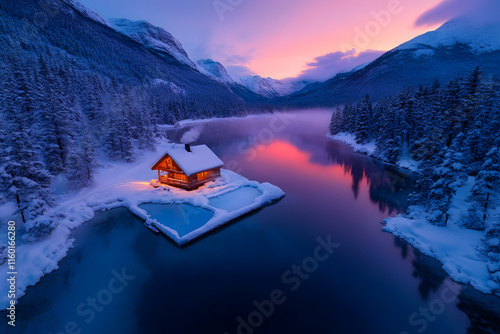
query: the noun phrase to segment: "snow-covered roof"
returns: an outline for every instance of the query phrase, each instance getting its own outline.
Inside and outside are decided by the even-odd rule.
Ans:
[[[151,169],[154,169],[169,155],[184,172],[187,176],[211,169],[223,166],[223,162],[218,158],[212,150],[205,145],[191,146],[191,152],[186,151],[184,145],[179,145],[168,149],[166,153]]]

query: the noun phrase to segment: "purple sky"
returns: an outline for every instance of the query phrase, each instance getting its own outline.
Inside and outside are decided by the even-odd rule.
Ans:
[[[232,75],[256,74],[280,79],[290,77],[312,80],[325,80],[339,72],[346,71],[377,58],[383,51],[389,50],[406,41],[429,30],[433,30],[448,19],[470,12],[477,12],[479,17],[490,11],[478,10],[500,2],[500,0],[298,0],[104,0],[78,0],[105,18],[127,18],[133,20],[147,20],[170,31],[182,44],[192,59],[211,58],[222,63]]]

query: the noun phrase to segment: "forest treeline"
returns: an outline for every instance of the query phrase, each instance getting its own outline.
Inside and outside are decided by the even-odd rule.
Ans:
[[[442,86],[437,80],[431,86],[422,86],[417,90],[407,89],[398,95],[385,98],[373,104],[368,96],[356,103],[347,104],[333,113],[330,125],[330,131],[333,135],[343,132],[353,134],[360,145],[375,141],[376,147],[375,156],[387,162],[395,164],[402,159],[414,158],[419,164],[419,177],[415,192],[410,195],[410,217],[417,209],[423,209],[427,220],[434,224],[445,225],[449,222],[454,196],[473,177],[473,184],[466,201],[468,208],[467,213],[460,217],[459,223],[466,228],[485,231],[485,252],[496,261],[500,260],[500,219],[500,86],[498,81],[486,78],[477,67],[468,77],[453,80]]]

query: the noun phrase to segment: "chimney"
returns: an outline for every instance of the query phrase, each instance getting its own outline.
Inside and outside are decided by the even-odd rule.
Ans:
[[[187,152],[191,152],[191,147],[189,143],[186,143],[185,145],[185,149]]]

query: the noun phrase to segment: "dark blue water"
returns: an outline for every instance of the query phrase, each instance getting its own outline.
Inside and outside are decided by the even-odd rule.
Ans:
[[[150,232],[124,208],[97,214],[95,218],[74,232],[75,246],[59,264],[60,269],[46,276],[21,299],[18,308],[18,326],[14,332],[31,333],[282,333],[498,333],[499,299],[452,282],[436,261],[423,255],[404,242],[381,230],[381,220],[404,210],[407,204],[405,199],[414,184],[411,175],[354,152],[348,146],[325,139],[330,113],[305,111],[289,116],[217,121],[203,124],[198,142],[211,146],[229,167],[250,179],[276,184],[287,193],[283,200],[243,218],[182,249]],[[187,128],[169,131],[168,136],[176,141]]]

